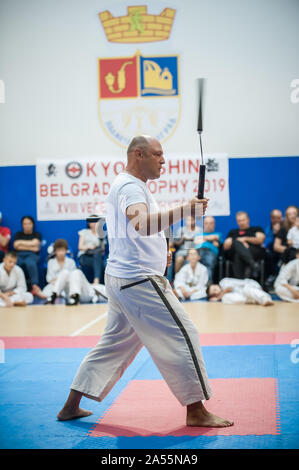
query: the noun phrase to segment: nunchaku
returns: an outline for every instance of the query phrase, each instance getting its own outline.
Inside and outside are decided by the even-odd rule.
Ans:
[[[199,200],[204,198],[205,173],[206,167],[204,163],[203,156],[202,140],[203,124],[203,117],[202,119],[203,111],[203,101],[204,95],[205,79],[201,78],[197,80],[198,82],[198,93],[199,97],[198,112],[197,131],[199,135],[199,139],[201,159],[201,163],[199,169],[198,192],[197,196]]]

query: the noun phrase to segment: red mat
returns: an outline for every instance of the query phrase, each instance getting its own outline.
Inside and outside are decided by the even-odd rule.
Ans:
[[[290,344],[292,340],[299,337],[299,332],[264,332],[246,333],[241,332],[237,333],[212,333],[214,334],[202,333],[199,334],[200,342],[202,346],[221,346],[244,345],[261,345]],[[41,348],[77,348],[75,347],[89,348],[93,347],[99,340],[100,336],[88,336],[83,335],[81,336],[31,336],[17,337],[9,336],[0,338],[4,343],[6,349]]]
[[[232,378],[228,379],[210,379],[214,397],[204,403],[209,412],[234,421],[234,426],[223,428],[186,427],[185,423],[186,408],[180,405],[163,380],[132,380],[112,406],[88,434],[93,437],[108,436],[112,437],[121,436],[195,436],[204,435],[208,436],[219,435],[279,435],[277,425],[276,392],[276,380],[272,378]]]

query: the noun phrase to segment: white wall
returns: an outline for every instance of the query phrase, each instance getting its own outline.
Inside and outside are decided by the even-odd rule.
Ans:
[[[164,145],[165,153],[198,152],[198,138],[196,132],[196,101],[195,78],[202,76],[207,77],[204,142],[205,152],[228,152],[230,157],[251,156],[284,156],[299,155],[299,103],[291,103],[291,81],[299,77],[299,27],[299,0],[183,0],[156,1],[116,0],[0,0],[0,78],[5,84],[5,103],[0,103],[0,153],[1,165],[15,165],[34,164],[38,158],[55,158],[85,155],[118,155],[125,152],[105,134],[100,126],[97,111],[98,89],[97,58],[133,55],[138,47],[143,54],[179,54],[182,109],[181,120],[175,133]],[[125,15],[127,5],[147,5],[149,13],[158,14],[165,7],[176,8],[176,15],[170,39],[157,43],[120,45],[107,42],[98,16],[99,12],[109,9],[114,16]]]

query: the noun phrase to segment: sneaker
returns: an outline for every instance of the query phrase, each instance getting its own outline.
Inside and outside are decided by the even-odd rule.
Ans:
[[[55,303],[56,297],[57,299],[57,295],[56,293],[52,293],[52,295],[48,297],[47,298],[45,304],[50,304],[54,305]]]
[[[79,304],[80,298],[79,294],[74,294],[72,295],[71,295],[69,299],[66,303],[67,306],[71,306]]]

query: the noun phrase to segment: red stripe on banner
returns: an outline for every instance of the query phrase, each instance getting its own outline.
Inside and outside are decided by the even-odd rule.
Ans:
[[[290,344],[292,340],[299,338],[299,332],[268,332],[242,333],[215,333],[211,334],[203,333],[199,333],[200,342],[202,346],[222,346],[245,345],[267,345]],[[80,336],[48,336],[0,337],[4,344],[5,349],[48,348],[90,348],[96,345],[101,336],[88,336],[82,335]]]

